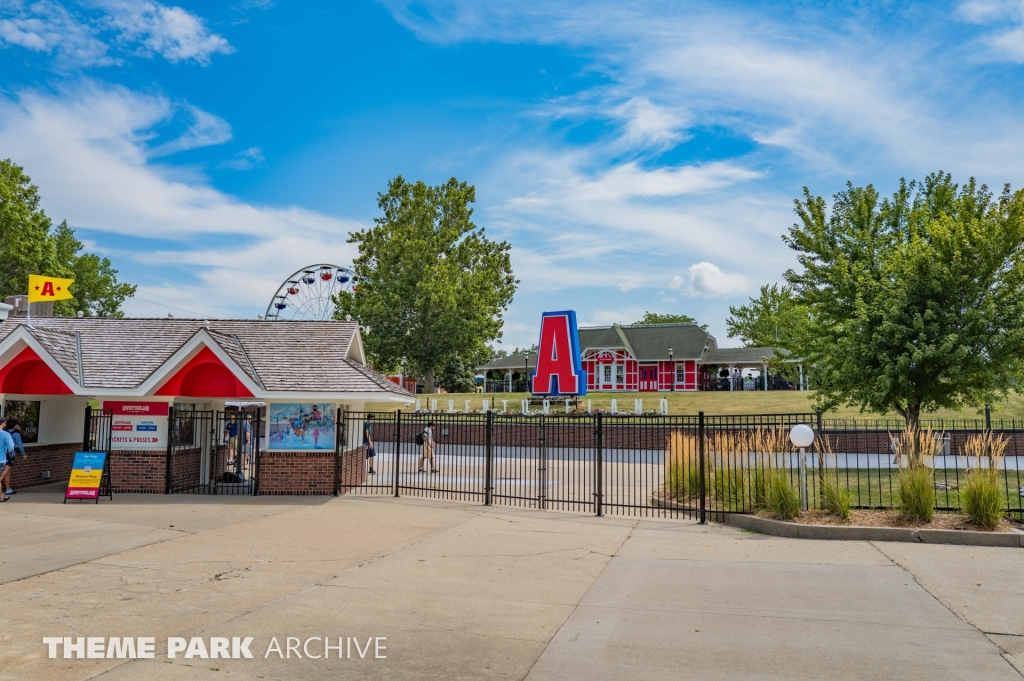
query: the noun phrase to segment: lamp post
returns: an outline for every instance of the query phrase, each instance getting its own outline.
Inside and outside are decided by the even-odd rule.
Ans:
[[[676,371],[674,362],[673,357],[673,349],[670,345],[668,349],[671,377],[670,375],[671,387],[671,391],[674,392],[675,390],[676,378]]]
[[[524,354],[524,363],[525,373],[524,375],[526,383],[526,392],[531,392],[530,380],[528,367],[529,351],[525,351]]]
[[[408,390],[406,374],[407,366],[407,358],[403,357],[401,361],[402,362],[401,383],[401,387],[406,390]]]
[[[800,472],[801,498],[801,510],[808,510],[808,496],[806,470],[806,448],[812,445],[815,438],[815,434],[812,428],[805,424],[797,424],[791,430],[790,435],[790,439],[793,445],[799,448],[800,452],[800,458],[799,462]]]

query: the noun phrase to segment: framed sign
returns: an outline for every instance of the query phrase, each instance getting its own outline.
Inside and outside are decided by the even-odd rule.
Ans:
[[[168,402],[127,401],[105,401],[102,409],[112,411],[113,415],[111,430],[111,450],[166,449],[167,445],[169,406]]]
[[[268,410],[269,430],[269,441],[268,446],[270,450],[333,450],[335,446],[336,430],[335,404],[291,403],[271,403]]]
[[[64,502],[69,499],[84,500],[98,500],[100,496],[109,496],[112,500],[109,478],[106,469],[108,457],[106,452],[77,452],[74,459],[70,477],[66,491]]]

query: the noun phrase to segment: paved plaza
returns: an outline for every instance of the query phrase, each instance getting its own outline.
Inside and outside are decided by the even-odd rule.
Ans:
[[[1015,549],[781,539],[694,522],[582,515],[387,496],[326,498],[116,495],[113,502],[61,504],[59,490],[25,490],[0,508],[0,593],[0,679],[206,679],[636,679],[1020,679],[1024,668],[1024,551]],[[48,659],[43,637],[155,637],[156,659]],[[354,638],[386,637],[384,659],[347,654],[345,659],[263,657],[274,637],[285,650],[288,636],[304,643],[312,637]],[[167,637],[252,637],[253,659],[166,659]],[[317,638],[307,652],[323,653]]]

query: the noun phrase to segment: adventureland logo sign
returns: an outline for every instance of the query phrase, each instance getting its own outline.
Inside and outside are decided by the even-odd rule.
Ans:
[[[112,412],[111,441],[111,449],[165,449],[167,445],[167,433],[169,406],[167,402],[123,401],[104,401],[102,410]]]
[[[581,396],[586,394],[587,380],[582,365],[575,311],[546,312],[542,314],[539,345],[536,370],[533,374],[532,393],[538,396]]]

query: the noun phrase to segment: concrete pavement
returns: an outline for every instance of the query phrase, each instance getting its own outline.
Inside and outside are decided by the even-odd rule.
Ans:
[[[779,539],[715,525],[588,516],[391,497],[293,498],[117,495],[113,503],[62,505],[56,493],[21,494],[0,507],[0,679],[324,679],[347,678],[472,679],[783,679],[853,678],[1019,679],[1022,598],[1016,586],[1024,551],[951,546],[894,545]],[[47,659],[42,636],[151,636],[157,639],[156,660]],[[270,641],[322,637],[386,638],[386,659],[263,658]],[[253,637],[254,660],[165,658],[166,637]],[[322,653],[320,640],[308,652]]]

